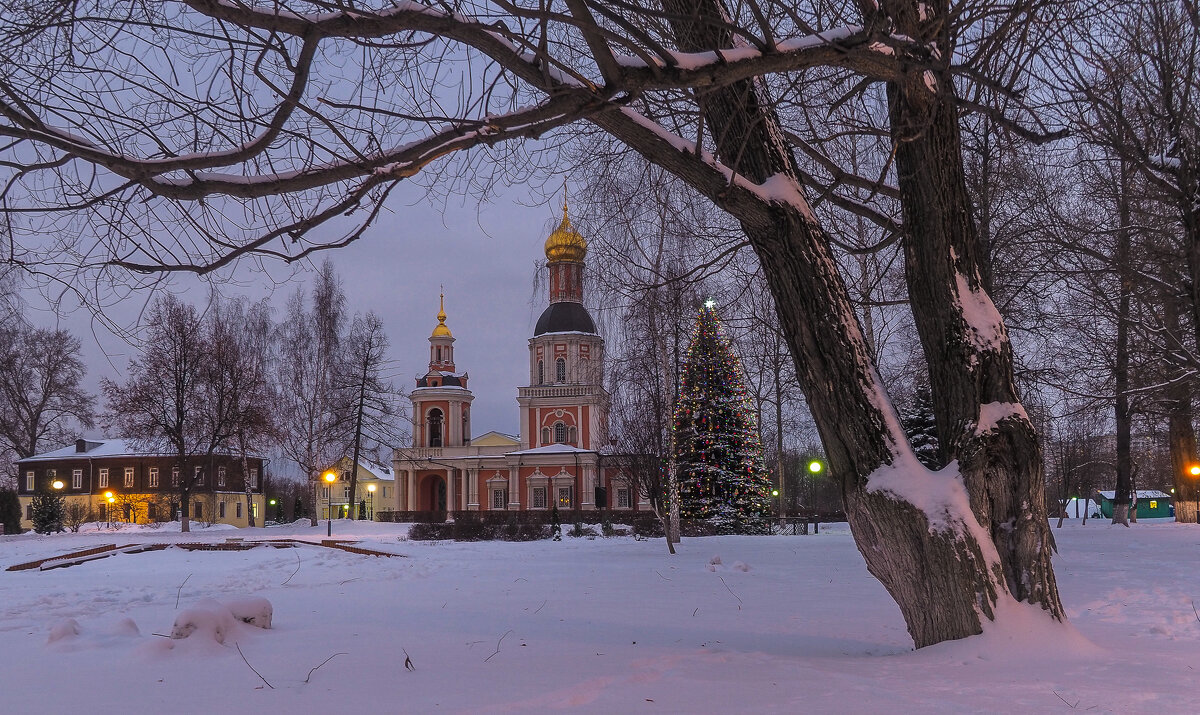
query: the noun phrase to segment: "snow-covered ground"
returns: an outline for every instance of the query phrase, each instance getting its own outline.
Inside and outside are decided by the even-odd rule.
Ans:
[[[515,712],[571,709],[586,712],[1064,712],[1197,712],[1192,685],[1200,675],[1199,526],[1145,520],[1129,529],[1095,521],[1057,529],[1057,576],[1072,625],[1058,627],[1027,613],[1012,614],[1019,627],[914,652],[898,610],[879,583],[869,576],[844,524],[824,527],[817,536],[687,538],[672,557],[661,542],[622,537],[515,543],[409,542],[403,525],[335,522],[333,534],[403,558],[365,556],[319,547],[218,552],[158,551],[114,556],[63,569],[4,572],[8,566],[96,545],[293,537],[313,541],[323,538],[326,525],[245,530],[199,530],[189,535],[149,529],[0,537],[0,710],[7,713],[292,712]],[[237,625],[220,645],[210,638],[167,639],[177,615],[206,601],[244,602],[247,597],[265,597],[274,607],[272,630]]]

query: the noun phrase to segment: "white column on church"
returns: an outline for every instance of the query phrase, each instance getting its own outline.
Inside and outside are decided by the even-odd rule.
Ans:
[[[416,494],[415,476],[416,470],[410,468],[407,472],[407,511],[414,511],[418,510]]]
[[[461,437],[461,412],[462,402],[450,401],[445,429],[446,439],[445,446],[459,446],[462,444]]]
[[[457,469],[449,468],[446,473],[447,497],[446,501],[447,511],[453,511],[457,510],[456,493]]]
[[[511,510],[519,509],[521,504],[521,496],[519,490],[519,466],[509,468],[509,499],[508,508]]]
[[[468,468],[466,472],[468,501],[467,510],[480,510],[479,495],[479,468]]]
[[[582,480],[582,487],[583,493],[580,500],[582,510],[593,510],[596,508],[595,503],[595,484],[596,482],[595,465],[589,464],[585,464],[581,466],[583,471]]]

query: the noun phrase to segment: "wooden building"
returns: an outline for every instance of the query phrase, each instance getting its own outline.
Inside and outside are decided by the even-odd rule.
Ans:
[[[81,504],[90,514],[89,521],[144,523],[171,521],[178,517],[181,473],[175,456],[139,451],[126,439],[79,440],[72,445],[18,460],[18,496],[22,509],[22,528],[32,528],[32,498],[38,491],[60,491],[68,504]],[[222,523],[246,527],[252,512],[260,525],[265,511],[262,490],[263,458],[248,457],[245,476],[241,458],[222,453],[209,459],[201,456],[190,460],[196,479],[187,507],[190,518],[202,523]]]

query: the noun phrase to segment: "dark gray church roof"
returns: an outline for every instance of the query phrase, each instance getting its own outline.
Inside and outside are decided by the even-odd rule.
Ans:
[[[582,304],[573,302],[557,302],[549,305],[541,315],[536,323],[534,334],[536,336],[548,333],[576,332],[594,334],[596,333],[594,322],[587,310]]]

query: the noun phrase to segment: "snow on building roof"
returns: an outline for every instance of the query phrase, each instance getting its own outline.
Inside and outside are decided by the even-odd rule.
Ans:
[[[594,453],[595,450],[584,449],[565,444],[553,444],[546,446],[524,450],[510,452],[509,454],[527,455],[550,454],[573,453]]]
[[[1171,495],[1159,490],[1138,490],[1136,493],[1136,499],[1170,499]],[[1098,491],[1097,493],[1106,499],[1112,501],[1115,497],[1115,490],[1109,491]]]
[[[390,481],[394,480],[394,476],[390,467],[365,459],[360,458],[359,465],[380,479]]]
[[[117,457],[126,456],[146,457],[151,456],[174,456],[174,453],[162,452],[151,450],[139,450],[134,447],[132,441],[124,438],[112,438],[100,440],[82,440],[52,451],[39,454],[19,460],[18,463],[37,461],[46,461],[77,458]]]

